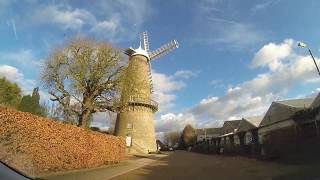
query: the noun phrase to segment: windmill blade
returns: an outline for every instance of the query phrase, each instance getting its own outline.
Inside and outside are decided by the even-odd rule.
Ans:
[[[149,50],[149,45],[147,32],[143,32],[140,37],[140,41],[142,48],[143,49],[148,52]]]
[[[153,85],[152,76],[151,69],[151,65],[150,61],[148,61],[149,71],[149,81],[151,89],[150,87],[150,90],[152,94],[153,92]]]
[[[170,51],[174,49],[179,47],[179,45],[177,41],[175,40],[171,42],[167,44],[166,44],[161,47],[150,53],[149,54],[151,60],[154,59],[159,58],[161,56],[166,54]]]

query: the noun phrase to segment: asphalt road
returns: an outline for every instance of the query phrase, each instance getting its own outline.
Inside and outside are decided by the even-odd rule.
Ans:
[[[311,180],[320,180],[320,163],[311,165],[298,164],[287,164],[275,162],[264,161],[242,157],[234,157],[218,155],[207,155],[183,151],[177,151],[169,156],[161,159],[143,167],[113,178],[112,180],[145,180],[149,179],[154,180],[164,180],[169,179],[176,180],[183,179],[181,180],[195,179],[204,180],[208,179],[227,180],[256,180],[277,179],[281,180],[285,179],[292,180],[296,179]]]
[[[50,175],[42,178],[52,180],[105,180],[109,179],[116,180],[177,180],[204,180],[208,179],[227,180],[268,180],[272,179],[279,180],[293,180],[297,179],[306,180],[320,180],[320,162],[311,165],[301,164],[292,164],[276,162],[264,161],[238,156],[208,155],[182,151],[175,151],[168,156],[152,158],[153,157],[140,157],[130,158],[123,162],[115,166],[103,167],[93,169],[81,170],[59,174]]]

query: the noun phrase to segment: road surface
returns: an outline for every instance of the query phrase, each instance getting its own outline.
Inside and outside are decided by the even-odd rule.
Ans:
[[[208,179],[227,180],[249,180],[247,179],[253,180],[280,179],[278,180],[287,179],[301,179],[320,180],[320,164],[312,165],[314,166],[286,164],[259,160],[242,157],[234,157],[218,155],[207,155],[183,151],[177,151],[169,156],[161,159],[143,167],[113,178],[112,180],[145,180],[149,179],[156,180],[164,180],[169,179],[176,180],[183,179],[181,180],[195,179],[204,180]]]
[[[291,164],[258,160],[245,157],[237,156],[211,155],[207,155],[184,151],[175,151],[168,156],[155,158],[147,157],[137,157],[129,159],[115,166],[109,167],[103,167],[85,170],[78,170],[71,172],[42,177],[43,179],[56,180],[106,180],[110,179],[115,180],[172,180],[192,180],[210,180],[214,179],[221,180],[267,180],[271,179],[278,180],[293,180],[297,179],[306,180],[320,180],[320,162],[312,165],[298,164]]]

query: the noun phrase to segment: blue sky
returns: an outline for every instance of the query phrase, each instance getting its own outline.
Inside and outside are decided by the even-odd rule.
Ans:
[[[319,16],[320,2],[316,0],[301,1],[295,0],[209,0],[197,1],[185,0],[163,1],[158,0],[152,1],[141,0],[133,1],[116,0],[110,1],[97,0],[93,2],[72,0],[68,1],[46,1],[28,0],[24,1],[0,0],[0,76],[5,76],[21,85],[25,93],[30,93],[33,87],[38,86],[38,79],[41,63],[48,55],[53,48],[62,45],[68,39],[79,34],[110,42],[118,48],[135,47],[139,44],[139,33],[146,30],[149,34],[150,48],[154,49],[171,40],[176,39],[180,42],[180,48],[152,62],[153,79],[155,87],[154,97],[160,104],[160,111],[154,116],[157,132],[176,130],[189,123],[197,127],[217,126],[223,120],[263,114],[272,101],[279,99],[283,99],[303,97],[314,95],[318,90],[318,77],[312,62],[305,49],[298,49],[295,44],[300,40],[305,41],[318,58],[320,43],[320,22],[316,20]],[[105,114],[98,114],[96,118],[96,125],[105,126]],[[44,88],[42,90],[43,99],[47,97]]]

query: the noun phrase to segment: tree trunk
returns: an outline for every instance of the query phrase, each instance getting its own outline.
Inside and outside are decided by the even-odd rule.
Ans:
[[[93,96],[87,96],[87,93],[84,93],[83,98],[84,96],[83,100],[82,111],[80,116],[79,117],[79,122],[78,126],[84,128],[89,128],[90,124],[90,117],[92,112],[93,104]]]
[[[88,128],[90,124],[90,117],[91,113],[90,110],[86,109],[87,110],[84,110],[79,118],[79,122],[78,126],[84,128]]]

